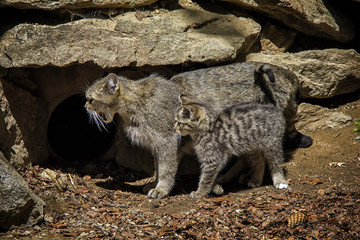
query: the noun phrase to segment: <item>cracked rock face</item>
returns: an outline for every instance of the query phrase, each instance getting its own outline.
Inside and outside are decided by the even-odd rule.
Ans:
[[[157,0],[108,0],[60,0],[62,1],[54,0],[47,1],[31,0],[3,0],[0,2],[0,6],[9,6],[18,8],[31,9],[38,9],[53,10],[61,8],[69,8],[73,9],[80,8],[132,8],[142,6],[149,5],[157,1]]]
[[[352,120],[351,116],[345,114],[328,108],[310,104],[308,103],[301,103],[299,106],[297,119],[296,128],[301,131],[314,132],[318,130],[327,129],[338,129],[346,127],[348,123]]]
[[[272,54],[258,53],[247,55],[247,61],[268,62],[292,70],[297,76],[300,82],[301,95],[306,98],[328,98],[342,94],[353,92],[360,89],[360,54],[353,50],[331,49],[327,49],[323,50],[311,50],[294,53],[282,53]]]
[[[47,150],[46,127],[45,122],[44,110],[39,101],[39,100],[23,89],[15,86],[11,83],[7,82],[0,78],[0,137],[1,135],[0,142],[1,150],[12,165],[18,169],[22,169],[26,165],[30,163],[41,162],[45,161],[48,157]]]
[[[345,42],[351,41],[354,37],[355,33],[355,26],[348,16],[342,14],[325,1],[309,0],[299,0],[295,1],[291,0],[264,0],[260,1],[248,0],[223,0],[221,1],[234,3],[242,8],[258,12],[271,18],[278,20],[284,24],[298,31],[312,36],[324,38]]]
[[[7,68],[51,65],[56,66],[65,66],[75,63],[93,62],[102,67],[115,67],[152,65],[153,66],[179,64],[186,62],[197,62],[211,65],[217,63],[233,60],[240,54],[247,54],[260,33],[260,26],[251,19],[243,18],[238,18],[232,15],[223,15],[207,12],[199,12],[182,9],[173,11],[164,11],[144,17],[139,17],[139,12],[129,12],[119,16],[113,20],[93,19],[86,19],[55,26],[28,24],[21,24],[6,32],[0,40],[0,66]]]

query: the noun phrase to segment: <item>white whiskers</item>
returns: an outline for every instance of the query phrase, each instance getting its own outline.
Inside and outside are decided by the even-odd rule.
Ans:
[[[90,87],[90,84],[86,79],[81,85],[79,88],[80,91],[85,94],[86,92]]]
[[[176,132],[177,136],[177,140],[178,146],[181,146],[182,137],[181,134],[177,133]]]
[[[91,123],[95,123],[99,130],[102,131],[103,128],[106,132],[108,132],[107,125],[103,120],[101,116],[97,113],[96,112],[93,112],[89,113],[89,122]]]

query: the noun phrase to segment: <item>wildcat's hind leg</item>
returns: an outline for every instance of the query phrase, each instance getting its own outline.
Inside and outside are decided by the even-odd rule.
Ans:
[[[250,159],[248,159],[248,161],[251,167],[249,172],[248,174],[249,178],[247,181],[247,186],[253,188],[261,186],[262,182],[263,182],[263,178],[265,170],[265,160],[263,155],[259,152],[254,152],[256,153],[249,154]]]
[[[296,130],[295,125],[298,104],[295,99],[290,99],[288,103],[288,107],[285,110],[284,114],[286,122],[285,137],[285,147],[289,149],[300,148],[307,148],[311,146],[313,142],[312,138],[308,136],[304,135]]]
[[[243,173],[248,172],[249,168],[249,165],[246,159],[249,156],[245,156],[244,155],[237,157],[237,158],[234,164],[223,174],[218,176],[216,182],[220,184],[223,184],[231,182],[232,180],[238,177]]]

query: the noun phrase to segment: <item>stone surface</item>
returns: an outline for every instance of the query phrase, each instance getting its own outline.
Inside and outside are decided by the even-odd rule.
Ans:
[[[263,0],[259,1],[251,0],[221,0],[225,2],[230,2],[240,6],[241,8],[259,12],[271,18],[278,20],[284,24],[298,31],[310,35],[335,40],[342,42],[347,42],[353,39],[355,32],[355,27],[348,16],[340,13],[337,9],[332,8],[327,2],[314,0],[300,0],[296,1],[288,0]]]
[[[267,22],[268,23],[265,23],[261,31],[260,38],[261,50],[264,51],[269,51],[284,52],[288,50],[292,45],[294,41],[296,34],[294,30]]]
[[[299,105],[297,119],[296,127],[299,131],[314,132],[318,130],[331,129],[339,129],[347,126],[347,125],[352,119],[352,117],[341,112],[323,107],[307,103],[303,103]]]
[[[251,19],[243,18],[238,18],[233,15],[223,15],[202,11],[194,11],[182,9],[168,12],[164,10],[148,15],[143,15],[139,12],[129,12],[119,16],[113,20],[95,19],[86,19],[55,26],[31,24],[21,24],[4,33],[0,41],[0,66],[5,68],[42,66],[46,65],[61,66],[77,63],[93,62],[102,67],[115,67],[152,65],[153,66],[179,64],[187,62],[195,62],[204,63],[209,65],[233,60],[240,54],[247,54],[260,33],[260,26]]]
[[[47,158],[47,148],[46,125],[44,110],[41,106],[40,102],[28,92],[18,86],[17,87],[12,83],[1,79],[0,86],[0,105],[1,109],[0,114],[0,141],[1,151],[3,151],[5,156],[16,169],[21,169],[31,162],[34,163],[44,162]]]
[[[0,3],[0,7],[9,6],[17,8],[32,9],[39,9],[52,10],[62,8],[67,8],[71,9],[78,8],[132,8],[152,4],[158,0],[60,0],[62,1],[56,0],[45,1],[33,0],[2,0]]]
[[[43,218],[43,209],[45,205],[44,201],[39,198],[28,186],[24,179],[14,169],[5,158],[0,151],[0,229],[5,230],[14,225],[18,225],[25,224],[31,226],[40,222]]]
[[[282,53],[272,54],[258,53],[247,55],[247,61],[251,61],[268,62],[291,70],[296,74],[299,79],[301,87],[301,95],[306,98],[329,98],[338,95],[355,91],[360,89],[360,54],[354,50],[330,49],[323,50],[312,50],[295,53]]]

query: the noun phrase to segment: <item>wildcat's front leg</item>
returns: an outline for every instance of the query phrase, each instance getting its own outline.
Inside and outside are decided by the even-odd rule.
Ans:
[[[152,198],[163,198],[169,195],[171,190],[174,185],[179,162],[178,161],[178,157],[177,144],[176,140],[158,147],[157,156],[158,165],[157,169],[158,173],[158,177],[156,187],[150,190],[147,195]]]

